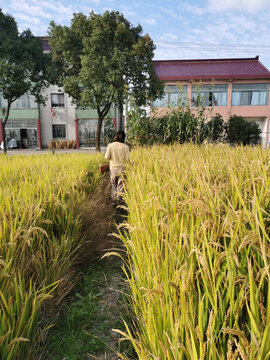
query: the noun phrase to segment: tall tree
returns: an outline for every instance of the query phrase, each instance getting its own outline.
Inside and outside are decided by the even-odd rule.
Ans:
[[[50,55],[43,53],[42,43],[40,39],[35,37],[30,30],[25,30],[20,34],[15,20],[12,16],[3,13],[0,8],[0,93],[7,103],[6,107],[3,111],[2,131],[4,147],[4,152],[6,152],[5,127],[8,120],[12,103],[27,92],[33,95],[38,103],[44,103],[45,99],[42,95],[42,89],[48,85],[48,72],[50,60]]]
[[[136,100],[137,104],[142,105],[153,99],[162,92],[163,84],[158,78],[154,71],[153,60],[155,46],[149,35],[142,36],[142,27],[139,25],[135,27],[118,12],[107,12],[101,15],[92,12],[87,16],[81,13],[74,14],[70,27],[58,25],[51,21],[49,32],[49,43],[51,47],[52,57],[59,72],[59,85],[63,86],[65,91],[72,97],[78,106],[96,108],[98,116],[98,122],[96,134],[96,150],[100,152],[100,137],[103,120],[108,113],[113,103],[119,106],[121,112],[126,97],[131,93]]]

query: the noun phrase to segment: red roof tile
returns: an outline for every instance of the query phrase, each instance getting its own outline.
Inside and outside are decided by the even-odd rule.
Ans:
[[[155,67],[155,71],[161,80],[182,80],[215,79],[270,79],[270,73],[259,60],[258,56],[254,58],[226,59],[218,59],[186,60],[164,60],[154,61]]]

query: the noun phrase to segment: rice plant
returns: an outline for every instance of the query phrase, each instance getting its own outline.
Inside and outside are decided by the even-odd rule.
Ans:
[[[129,236],[121,236],[127,248],[128,266],[125,270],[130,288],[134,325],[133,329],[126,328],[126,333],[122,333],[125,340],[131,340],[140,360],[221,359],[270,359],[270,292],[269,275],[270,253],[269,233],[270,217],[270,151],[257,147],[245,147],[178,145],[136,149],[133,153],[133,163],[127,171],[127,185],[126,200],[129,211],[126,227]]]
[[[78,154],[62,155],[53,155],[1,157],[0,178],[0,316],[0,358],[5,360],[22,359],[30,359],[40,338],[38,331],[39,324],[44,302],[48,298],[60,296],[58,289],[65,289],[65,285],[69,280],[69,271],[78,254],[82,239],[80,237],[80,219],[74,215],[73,208],[80,206],[86,197],[86,191],[97,188],[100,178],[97,168],[102,159],[101,155]]]

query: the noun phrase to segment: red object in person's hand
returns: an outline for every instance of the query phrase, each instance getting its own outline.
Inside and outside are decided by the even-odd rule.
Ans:
[[[104,164],[99,166],[99,172],[102,173],[109,171],[110,167],[109,169],[109,162],[108,164]]]

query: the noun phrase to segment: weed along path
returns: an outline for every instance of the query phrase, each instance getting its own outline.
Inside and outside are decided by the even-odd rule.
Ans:
[[[82,208],[77,210],[82,220],[82,229],[85,237],[84,250],[79,260],[80,270],[83,275],[70,294],[64,300],[54,325],[48,332],[46,338],[46,345],[39,359],[44,360],[82,360],[95,359],[110,360],[119,359],[117,352],[125,353],[128,358],[133,358],[128,347],[119,342],[120,335],[111,329],[124,330],[122,322],[125,312],[124,308],[126,289],[121,258],[116,256],[103,257],[108,252],[121,250],[123,246],[118,239],[110,234],[117,232],[116,223],[123,221],[123,216],[118,215],[118,211],[114,209],[110,199],[110,187],[109,174],[106,174],[97,193],[90,196],[88,201]]]

